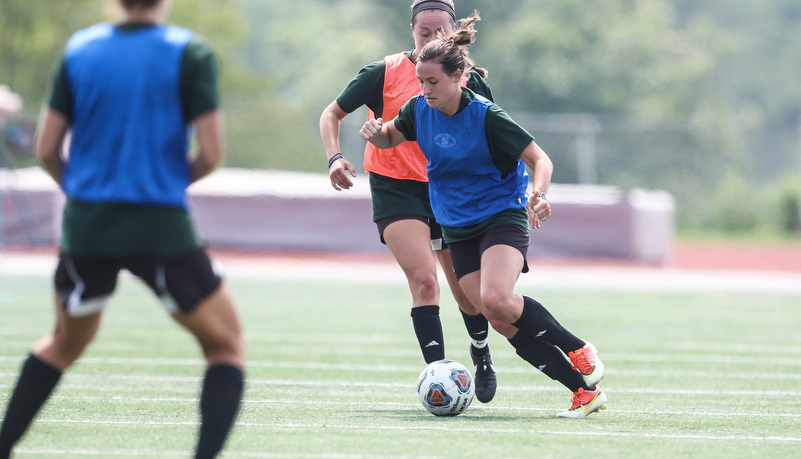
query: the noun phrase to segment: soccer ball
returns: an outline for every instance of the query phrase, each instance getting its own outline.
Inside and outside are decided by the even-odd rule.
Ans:
[[[460,363],[450,360],[439,360],[429,364],[420,375],[417,385],[417,391],[420,402],[429,412],[437,416],[455,416],[465,411],[471,403],[474,396],[475,387],[473,379],[469,371]]]

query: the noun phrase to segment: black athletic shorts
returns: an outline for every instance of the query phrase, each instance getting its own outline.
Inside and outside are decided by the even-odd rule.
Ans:
[[[481,256],[489,247],[500,244],[508,245],[517,249],[521,252],[524,262],[522,273],[530,271],[526,261],[527,251],[530,241],[530,232],[528,228],[514,224],[494,226],[482,235],[467,240],[450,243],[450,254],[457,280],[465,275],[481,269]]]
[[[411,180],[395,179],[370,172],[369,177],[373,215],[373,222],[387,217],[410,214],[433,218],[434,216],[430,203],[428,182],[422,182]]]
[[[204,300],[217,290],[221,283],[221,276],[203,247],[187,252],[175,255],[137,256],[96,256],[60,254],[54,281],[62,306],[69,316],[79,317],[98,313],[104,309],[115,289],[119,272],[125,269],[148,285],[169,313],[181,312],[190,313]]]
[[[437,223],[435,219],[419,215],[408,214],[406,215],[398,215],[382,218],[374,222],[377,226],[381,242],[386,245],[383,235],[386,228],[389,224],[399,221],[412,219],[420,221],[428,225],[430,229],[430,239],[432,250],[443,250],[448,248],[448,246],[444,241],[441,226]]]

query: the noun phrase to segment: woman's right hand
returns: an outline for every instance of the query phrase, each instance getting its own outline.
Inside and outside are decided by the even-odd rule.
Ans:
[[[350,177],[348,177],[348,171],[352,177],[356,177],[356,173],[353,165],[343,157],[336,160],[329,168],[329,175],[333,188],[338,191],[345,189],[346,190],[353,186],[353,183]]]
[[[536,229],[540,228],[542,223],[551,217],[551,207],[548,202],[544,198],[544,194],[540,193],[540,191],[535,189],[528,199],[527,206],[531,228]]]

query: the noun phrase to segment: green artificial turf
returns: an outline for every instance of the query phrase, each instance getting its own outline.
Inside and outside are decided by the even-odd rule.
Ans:
[[[653,293],[517,290],[541,301],[567,329],[596,345],[608,371],[601,385],[609,397],[608,409],[582,420],[557,419],[555,414],[570,407],[570,392],[521,360],[503,337],[492,331],[490,341],[500,384],[494,401],[485,405],[475,401],[464,414],[451,418],[434,418],[419,404],[414,387],[424,365],[409,318],[410,295],[402,283],[279,282],[231,279],[241,309],[248,348],[247,387],[238,422],[227,443],[224,457],[311,458],[792,458],[801,455],[801,299],[792,296],[691,293]],[[135,280],[124,277],[104,317],[99,335],[84,356],[70,369],[16,451],[17,458],[148,457],[190,457],[197,432],[197,403],[204,364],[192,337],[171,321],[146,289]],[[0,280],[0,403],[4,408],[21,362],[31,345],[53,325],[49,277],[3,276]],[[448,357],[470,366],[467,335],[452,298],[444,290],[441,311]]]

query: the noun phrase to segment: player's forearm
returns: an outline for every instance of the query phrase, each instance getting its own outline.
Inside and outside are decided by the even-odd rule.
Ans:
[[[547,155],[535,142],[531,142],[522,153],[520,157],[532,170],[532,189],[546,194],[549,188],[553,171],[553,163]]]
[[[387,149],[392,147],[392,145],[389,133],[382,129],[382,132],[371,138],[369,142],[379,149]]]
[[[49,175],[60,185],[61,181],[64,160],[61,156],[61,152],[64,140],[69,124],[68,119],[60,113],[50,108],[45,108],[42,112],[39,122],[39,129],[36,136],[35,153],[42,166]]]
[[[199,180],[214,171],[221,163],[224,156],[224,144],[223,121],[221,112],[216,110],[200,116],[195,122],[195,129],[199,147],[198,152],[192,160],[190,165],[191,169],[191,178],[192,182]]]
[[[395,128],[393,119],[385,124],[381,118],[378,119],[368,120],[360,131],[360,135],[376,147],[380,149],[387,149],[396,147],[406,140],[402,133]]]
[[[328,161],[337,154],[341,152],[339,143],[341,118],[347,115],[336,104],[336,102],[332,102],[322,113],[319,124],[321,137]]]

